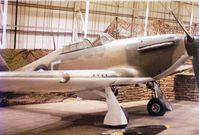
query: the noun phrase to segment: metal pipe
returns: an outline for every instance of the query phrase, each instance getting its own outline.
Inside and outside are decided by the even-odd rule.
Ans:
[[[75,19],[76,17],[75,16],[76,12],[73,12],[73,16],[72,29],[72,35],[71,42],[74,43],[75,39]],[[75,4],[76,4],[76,3],[75,2]]]
[[[84,34],[84,38],[87,38],[87,32],[88,22],[89,8],[89,0],[87,0],[86,3],[86,8],[85,21]]]
[[[81,12],[80,10],[79,12],[80,16],[83,26],[83,30],[84,30],[85,24],[82,13]]]
[[[144,32],[144,36],[147,36],[147,30],[148,20],[149,6],[149,0],[147,0],[147,6],[146,11],[145,24]]]
[[[15,17],[15,26],[14,39],[14,49],[16,49],[16,44],[17,30],[17,24],[18,10],[18,0],[16,0],[16,10],[15,14],[16,12]]]
[[[3,20],[2,17],[3,19],[3,12],[1,4],[1,0],[0,1],[0,20]],[[0,48],[2,45],[2,34],[0,32]],[[1,26],[3,22],[1,21],[0,22],[0,26]]]
[[[192,8],[190,21],[190,27],[192,25],[193,19],[193,12],[194,2],[192,0]]]
[[[6,46],[6,32],[7,18],[7,12],[8,0],[4,0],[4,7],[3,20],[3,35],[2,44],[1,48],[5,48]]]
[[[0,13],[1,17],[3,17],[3,12],[1,4],[2,4],[1,0],[0,1],[0,9],[1,15]]]

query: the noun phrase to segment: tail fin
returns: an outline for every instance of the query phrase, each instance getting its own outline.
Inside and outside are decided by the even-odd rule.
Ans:
[[[9,67],[8,66],[4,59],[3,59],[1,55],[0,56],[0,71],[9,71]]]

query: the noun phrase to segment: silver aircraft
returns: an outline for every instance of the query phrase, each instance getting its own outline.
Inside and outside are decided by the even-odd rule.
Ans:
[[[0,91],[54,91],[61,92],[65,91],[84,92],[90,93],[92,95],[98,95],[107,99],[108,111],[104,119],[104,124],[114,126],[127,125],[128,121],[123,109],[120,106],[113,92],[116,86],[132,84],[145,85],[155,93],[155,97],[150,100],[147,106],[149,114],[155,116],[163,116],[167,110],[172,110],[172,107],[155,81],[172,74],[186,69],[191,67],[183,66],[183,63],[191,56],[193,56],[193,67],[196,75],[197,83],[199,78],[198,74],[199,70],[198,66],[199,54],[199,36],[190,36],[182,26],[187,36],[171,34],[154,36],[132,38],[112,41],[101,46],[92,47],[90,42],[87,40],[67,46],[63,48],[53,52],[46,56],[14,72],[0,72]]]

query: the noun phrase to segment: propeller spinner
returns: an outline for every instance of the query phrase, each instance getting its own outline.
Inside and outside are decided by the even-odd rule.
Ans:
[[[186,34],[185,41],[185,47],[189,56],[193,56],[193,60],[192,63],[195,75],[197,81],[197,85],[199,89],[199,35],[197,35],[191,36],[188,32],[183,26],[182,24],[175,15],[171,9],[172,8],[168,8],[168,9],[172,15],[173,15],[175,19],[182,29]]]

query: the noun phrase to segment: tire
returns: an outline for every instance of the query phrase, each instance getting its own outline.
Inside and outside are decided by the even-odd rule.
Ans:
[[[152,98],[148,103],[147,107],[148,113],[152,116],[163,116],[164,115],[166,111],[166,107],[162,104],[160,100],[155,98]]]
[[[44,70],[44,71],[48,70],[48,67],[46,65],[42,64],[43,65],[36,66],[38,67],[33,70],[35,71]]]

